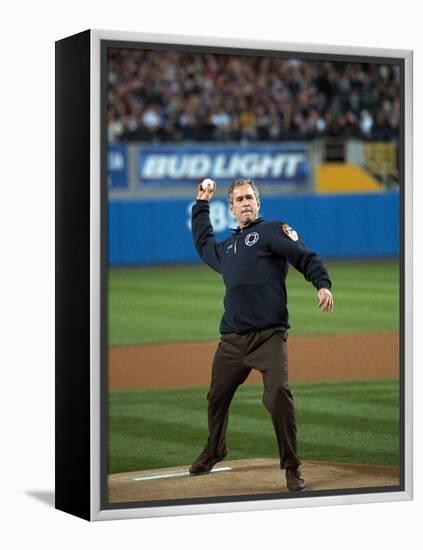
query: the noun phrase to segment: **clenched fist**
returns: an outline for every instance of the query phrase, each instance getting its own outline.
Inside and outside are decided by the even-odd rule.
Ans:
[[[208,178],[207,178],[201,182],[198,186],[197,200],[205,200],[209,201],[211,199],[216,188],[216,185],[214,181]]]

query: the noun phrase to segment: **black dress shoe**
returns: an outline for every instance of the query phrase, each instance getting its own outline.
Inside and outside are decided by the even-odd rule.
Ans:
[[[211,456],[207,450],[208,449],[204,449],[197,459],[193,463],[188,472],[192,475],[204,475],[209,473],[217,463],[224,459],[228,455],[228,450],[226,449],[223,454],[217,457]]]
[[[301,491],[306,488],[304,479],[301,471],[299,467],[294,468],[286,468],[286,479],[287,487],[289,491]]]

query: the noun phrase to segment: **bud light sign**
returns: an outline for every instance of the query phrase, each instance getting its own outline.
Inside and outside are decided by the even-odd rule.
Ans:
[[[109,189],[126,189],[128,186],[128,162],[127,145],[122,145],[108,144],[107,172],[108,184]]]
[[[308,151],[305,144],[293,144],[253,145],[244,146],[240,145],[223,146],[199,145],[173,145],[140,146],[138,150],[138,185],[143,186],[157,186],[161,187],[196,184],[204,178],[209,177],[222,184],[228,184],[236,179],[245,178],[250,178],[259,183],[266,183],[298,184],[307,183],[309,172]]]

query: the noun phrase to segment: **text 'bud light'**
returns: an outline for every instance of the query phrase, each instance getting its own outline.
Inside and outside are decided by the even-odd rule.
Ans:
[[[161,146],[140,148],[138,159],[139,180],[141,184],[180,184],[196,182],[206,177],[210,177],[218,182],[225,183],[240,178],[251,178],[257,181],[297,183],[305,183],[309,174],[307,148],[300,144],[295,147],[286,149],[282,146],[251,147],[233,146],[225,148],[216,148],[204,146],[200,148]]]

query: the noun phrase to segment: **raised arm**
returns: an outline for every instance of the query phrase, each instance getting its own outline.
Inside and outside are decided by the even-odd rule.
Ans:
[[[192,231],[194,243],[197,251],[202,260],[210,267],[221,274],[221,255],[222,245],[216,241],[209,215],[210,214],[209,201],[212,198],[214,190],[208,187],[204,190],[200,185],[198,186],[197,201],[192,208]]]

